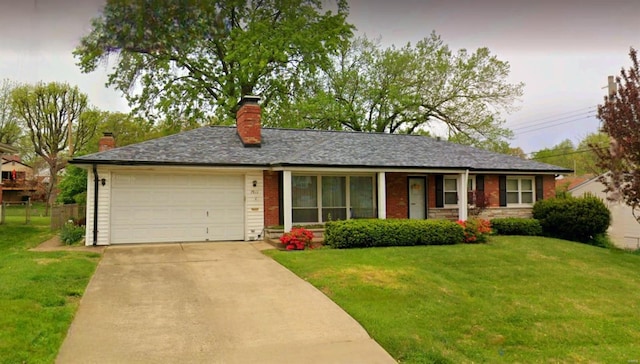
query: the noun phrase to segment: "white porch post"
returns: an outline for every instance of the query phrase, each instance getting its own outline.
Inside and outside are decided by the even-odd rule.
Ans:
[[[291,231],[292,227],[292,180],[291,171],[286,171],[286,169],[283,173],[283,205],[284,231],[287,232]]]
[[[378,172],[377,175],[377,195],[378,217],[380,219],[386,219],[386,176],[385,172]]]
[[[458,196],[458,200],[459,220],[463,220],[463,221],[467,220],[468,216],[468,197],[467,193],[468,187],[468,177],[469,173],[467,169],[464,173],[459,174],[459,180],[458,187],[459,185]]]

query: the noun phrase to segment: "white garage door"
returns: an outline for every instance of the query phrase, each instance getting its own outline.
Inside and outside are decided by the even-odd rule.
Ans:
[[[111,194],[111,244],[167,242],[242,240],[244,240],[244,176],[238,175],[173,174],[150,173],[114,173],[112,177]]]

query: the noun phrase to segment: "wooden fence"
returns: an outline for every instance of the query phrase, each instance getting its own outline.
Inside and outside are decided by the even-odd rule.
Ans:
[[[62,227],[67,221],[72,220],[79,221],[85,219],[86,210],[85,205],[73,204],[66,204],[62,205],[54,206],[51,211],[51,230],[56,230]]]

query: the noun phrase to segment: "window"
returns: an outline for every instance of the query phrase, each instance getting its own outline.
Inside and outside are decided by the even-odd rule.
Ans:
[[[467,183],[467,203],[470,205],[475,205],[476,199],[475,181],[475,176],[470,176]]]
[[[352,176],[350,179],[350,218],[374,218],[378,215],[374,204],[375,185],[372,177],[368,176]]]
[[[321,176],[292,175],[292,223],[315,223],[333,220],[342,220],[356,218],[374,218],[378,215],[375,201],[375,184],[373,176],[335,176],[331,175]]]
[[[318,222],[317,176],[292,176],[292,219],[294,223],[307,222]]]
[[[458,194],[457,185],[458,177],[448,176],[443,177],[443,197],[444,205],[458,205]],[[475,176],[470,176],[467,181],[467,203],[471,205],[475,204]]]
[[[443,190],[444,194],[444,205],[455,205],[458,203],[457,186],[457,178],[450,178],[444,177],[444,186]]]
[[[533,178],[529,177],[508,177],[506,181],[506,189],[507,205],[528,205],[533,204],[534,200],[534,185]]]
[[[347,212],[346,199],[346,177],[330,176],[322,176],[322,221],[339,220],[345,220],[347,217],[346,210]]]

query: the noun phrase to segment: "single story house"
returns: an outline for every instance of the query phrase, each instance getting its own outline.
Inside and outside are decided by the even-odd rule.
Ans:
[[[571,188],[567,191],[573,196],[582,196],[586,194],[590,194],[601,198],[607,206],[611,213],[611,224],[608,230],[609,237],[614,244],[619,247],[625,249],[640,249],[640,224],[633,215],[632,209],[622,201],[614,201],[608,200],[609,193],[605,192],[605,185],[599,181],[599,175]]]
[[[208,126],[157,139],[113,149],[114,141],[111,135],[102,137],[99,153],[74,158],[71,162],[88,170],[87,221],[87,244],[103,245],[126,243],[251,240],[263,239],[265,227],[280,225],[287,231],[295,224],[320,224],[330,220],[364,218],[444,218],[466,220],[477,195],[487,202],[482,216],[530,216],[533,203],[537,200],[554,196],[555,175],[571,172],[564,168],[486,151],[425,136],[297,129],[262,128],[258,97],[244,97],[237,115],[236,127]]]

